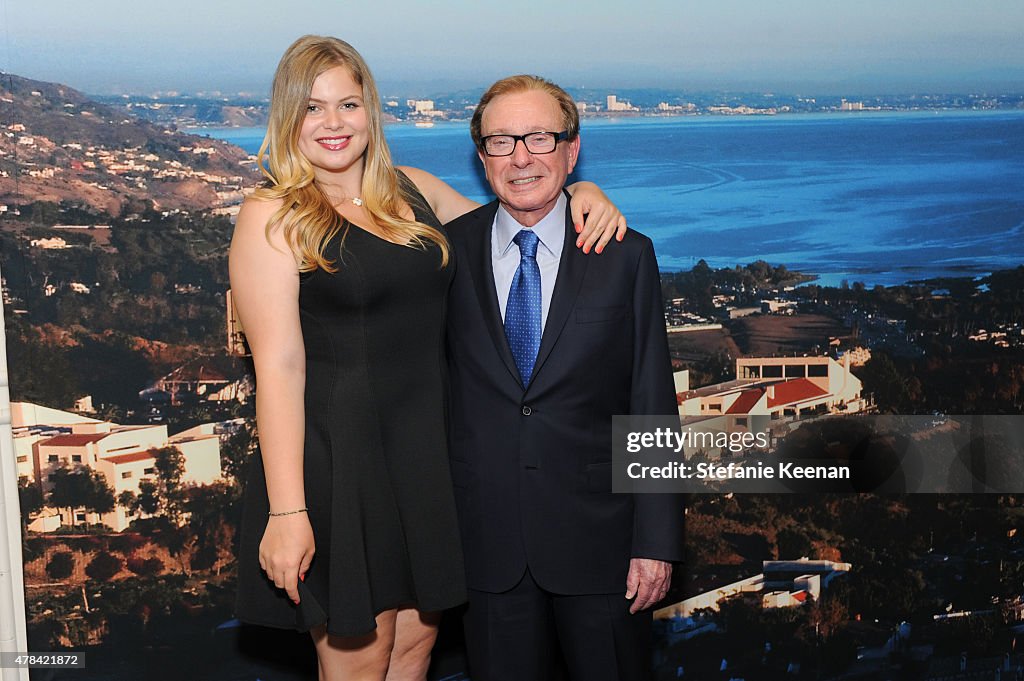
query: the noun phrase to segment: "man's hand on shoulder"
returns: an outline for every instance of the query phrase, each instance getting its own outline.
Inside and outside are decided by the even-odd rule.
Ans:
[[[672,570],[672,563],[658,560],[632,557],[627,577],[627,587],[625,597],[629,599],[635,599],[630,608],[630,613],[634,614],[655,604],[664,598],[670,585]]]

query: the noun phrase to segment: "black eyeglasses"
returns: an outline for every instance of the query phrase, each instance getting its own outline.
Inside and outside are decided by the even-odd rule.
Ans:
[[[556,132],[537,131],[523,135],[514,135],[500,134],[481,137],[481,145],[486,155],[493,157],[500,157],[512,155],[518,141],[522,141],[528,151],[532,154],[546,154],[551,153],[556,149],[557,143],[568,138],[568,131]]]

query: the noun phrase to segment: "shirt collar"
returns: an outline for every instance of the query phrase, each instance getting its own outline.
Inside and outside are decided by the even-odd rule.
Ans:
[[[565,236],[565,214],[567,203],[564,192],[560,192],[555,205],[548,214],[537,223],[532,229],[537,235],[541,246],[554,256],[560,256]],[[499,204],[494,223],[495,230],[494,237],[494,242],[499,255],[505,255],[511,247],[513,238],[525,227],[517,222],[505,208]]]

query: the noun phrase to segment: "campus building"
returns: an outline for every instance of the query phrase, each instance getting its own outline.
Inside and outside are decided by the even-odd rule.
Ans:
[[[776,424],[784,419],[829,414],[851,414],[865,411],[870,405],[862,394],[863,384],[851,371],[850,357],[846,356],[841,364],[828,356],[810,357],[759,357],[741,358],[736,361],[736,376],[734,380],[690,390],[676,391],[683,425],[696,432],[724,433],[745,432],[753,433],[772,432]],[[712,456],[726,454],[720,451],[704,452]]]
[[[216,424],[204,424],[175,435],[168,435],[166,425],[121,425],[24,402],[13,402],[12,407],[12,422],[18,474],[39,486],[44,495],[53,489],[52,476],[57,469],[84,467],[100,472],[114,491],[114,498],[126,491],[138,494],[140,481],[157,477],[155,449],[174,447],[183,454],[184,471],[181,480],[183,484],[209,484],[222,479],[220,460],[220,439]],[[79,508],[71,511],[73,517],[68,517],[68,509],[46,508],[27,525],[35,531],[52,531],[63,525],[86,523],[101,523],[116,531],[124,530],[136,517],[118,503],[111,513],[97,514]]]
[[[715,588],[677,603],[659,609],[654,612],[655,619],[689,618],[697,611],[703,609],[718,611],[722,600],[746,593],[760,594],[763,608],[799,606],[807,602],[818,600],[834,579],[849,572],[852,568],[850,563],[802,558],[795,560],[762,561],[762,573],[721,587]]]

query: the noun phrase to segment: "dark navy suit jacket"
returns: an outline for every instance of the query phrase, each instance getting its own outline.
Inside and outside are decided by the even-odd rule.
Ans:
[[[630,229],[623,242],[611,244],[601,255],[585,255],[574,245],[577,237],[567,211],[565,237],[556,283],[532,380],[524,390],[505,336],[492,274],[491,247],[492,223],[498,204],[496,200],[446,225],[457,268],[449,297],[448,333],[450,459],[470,588],[497,593],[514,587],[528,567],[539,586],[554,593],[574,595],[624,592],[629,560],[634,557],[676,561],[683,558],[683,509],[680,495],[612,494],[611,431],[613,414],[677,414],[677,408],[666,336],[656,259],[650,239]]]

